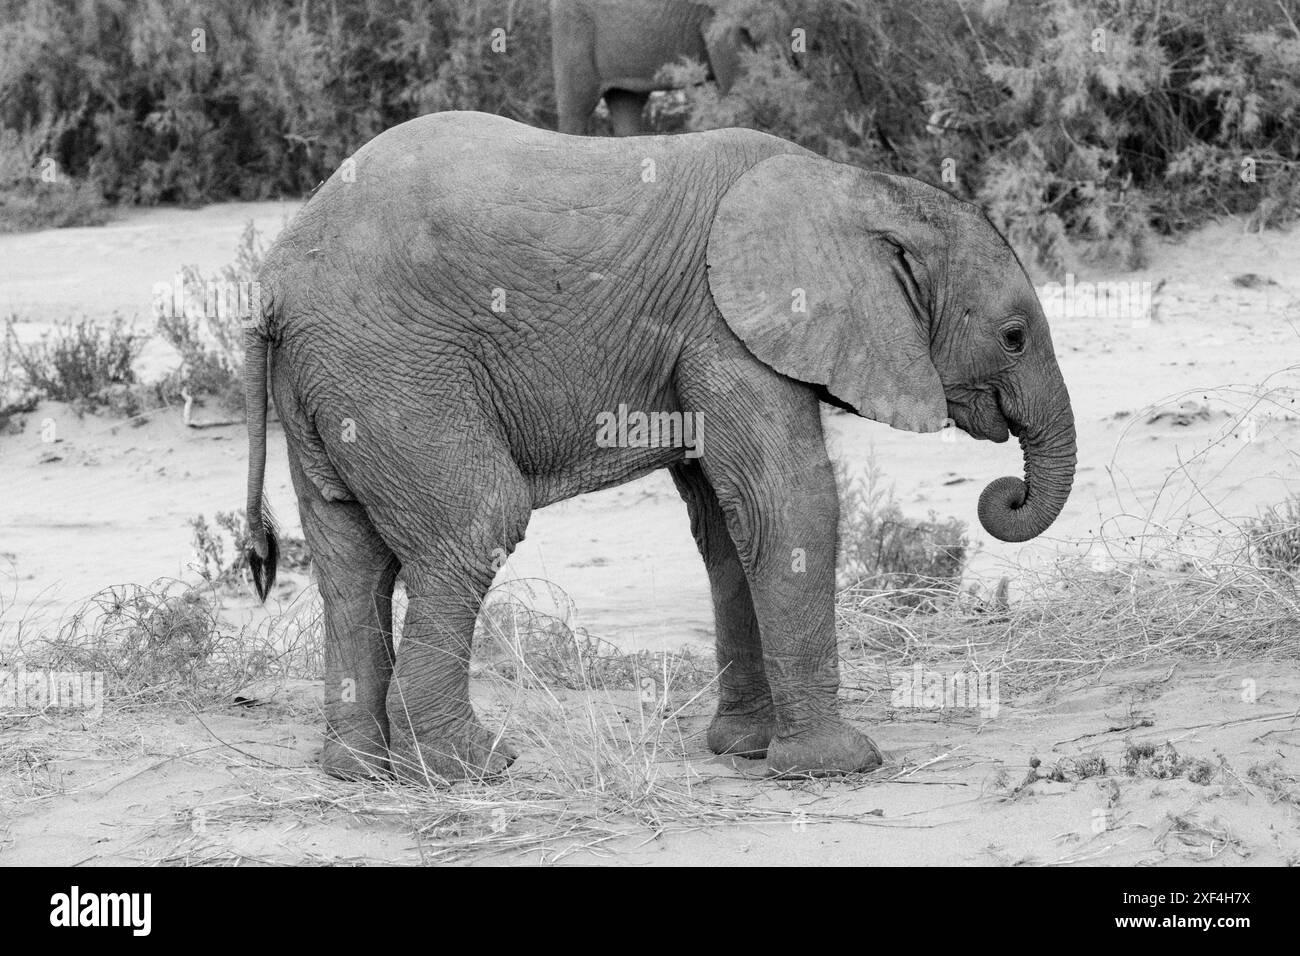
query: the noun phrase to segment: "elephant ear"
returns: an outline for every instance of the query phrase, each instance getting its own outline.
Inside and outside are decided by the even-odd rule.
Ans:
[[[924,263],[940,246],[939,212],[944,194],[923,184],[809,156],[783,155],[764,159],[741,176],[724,195],[711,228],[707,249],[709,291],[728,325],[756,357],[775,370],[794,379],[824,386],[834,397],[864,416],[903,429],[928,432],[940,429],[948,412],[944,391],[929,354],[931,318],[935,298]]]

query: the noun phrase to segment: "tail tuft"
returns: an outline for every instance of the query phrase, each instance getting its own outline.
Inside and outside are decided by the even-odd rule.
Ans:
[[[278,557],[278,547],[276,527],[268,509],[263,505],[262,515],[255,523],[250,520],[250,542],[245,554],[252,576],[255,589],[260,601],[264,601],[275,582]]]

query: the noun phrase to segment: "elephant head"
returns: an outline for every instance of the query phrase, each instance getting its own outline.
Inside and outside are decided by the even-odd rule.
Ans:
[[[955,424],[975,437],[1000,442],[1015,434],[1023,448],[1025,476],[997,478],[981,494],[978,512],[984,530],[999,539],[1018,543],[1044,532],[1063,508],[1072,486],[1076,449],[1072,408],[1053,350],[1046,318],[1028,276],[1005,240],[977,208],[916,180],[872,172],[806,155],[780,155],[757,163],[732,184],[722,200],[708,238],[709,289],[726,323],[756,357],[784,375],[822,388],[825,396],[859,414],[899,428],[925,432]]]

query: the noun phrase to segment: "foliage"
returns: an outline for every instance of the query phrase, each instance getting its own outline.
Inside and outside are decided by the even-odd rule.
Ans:
[[[245,510],[215,513],[213,528],[201,513],[190,520],[194,564],[190,566],[208,585],[234,589],[244,580],[247,563],[245,556],[249,543],[249,533]],[[284,570],[306,572],[310,565],[310,555],[303,539],[280,535],[279,562]],[[230,540],[232,559],[226,559],[226,540]]]
[[[549,33],[545,3],[512,0],[15,0],[0,0],[0,128],[25,132],[29,170],[36,156],[53,158],[71,177],[89,179],[109,202],[191,204],[227,198],[252,199],[309,192],[357,148],[384,129],[432,110],[469,108],[497,112],[539,125],[555,126],[551,84],[537,79],[549,75]],[[506,30],[507,53],[494,52],[489,45],[493,28]]]
[[[53,628],[24,628],[0,651],[0,665],[61,671],[102,673],[105,699],[129,704],[163,700],[179,700],[194,705],[228,704],[260,683],[294,677],[319,677],[324,668],[319,627],[299,628],[283,633],[265,629],[237,628],[224,621],[215,591],[190,587],[181,582],[161,580],[149,585],[118,585],[98,593]]]
[[[84,401],[92,405],[107,405],[116,402],[115,393],[136,384],[133,367],[147,337],[129,327],[123,318],[116,316],[108,324],[101,324],[85,319],[57,324],[37,342],[24,346],[18,342],[12,319],[7,323],[6,336],[11,350],[30,387],[49,399],[67,402]]]
[[[1300,496],[1293,495],[1280,505],[1269,507],[1258,517],[1245,522],[1244,529],[1253,561],[1259,567],[1285,575],[1293,575],[1300,581]]]
[[[156,303],[157,332],[181,355],[179,368],[149,385],[139,384],[133,367],[149,336],[133,328],[117,315],[107,324],[85,319],[57,324],[37,342],[24,345],[17,336],[14,317],[8,318],[0,364],[0,427],[14,414],[28,409],[35,397],[77,403],[90,408],[105,408],[130,416],[147,407],[178,403],[188,394],[198,400],[209,395],[236,412],[243,410],[243,307],[256,301],[256,276],[267,248],[250,220],[243,231],[234,262],[224,267],[216,277],[206,277],[194,266],[182,268],[183,308],[176,309],[172,301]]]
[[[879,469],[873,465],[862,478],[850,478],[842,465],[835,465],[840,498],[840,548],[839,575],[844,585],[886,592],[906,592],[891,595],[891,603],[912,608],[931,603],[937,592],[953,592],[960,586],[969,548],[965,524],[956,518],[941,520],[932,511],[924,521],[905,517],[891,493],[882,486]]]
[[[773,132],[842,161],[914,175],[984,205],[1018,251],[1055,268],[1066,264],[1076,242],[1098,255],[1140,264],[1149,230],[1173,232],[1223,212],[1248,214],[1256,227],[1286,223],[1300,206],[1300,0],[834,0],[717,0],[719,29],[740,24],[754,41],[743,75],[729,95],[721,97],[699,64],[676,64],[665,71],[688,89],[652,101],[652,118],[663,131],[741,125]],[[0,0],[0,204],[10,228],[83,221],[102,215],[96,194],[113,203],[183,203],[305,194],[376,133],[420,114],[443,109],[476,109],[554,128],[547,4],[533,0]],[[46,159],[60,172],[52,185],[36,175]],[[493,49],[493,30],[504,30],[506,50]]]
[[[0,233],[66,226],[97,225],[107,221],[108,211],[98,189],[86,180],[75,181],[61,171],[51,158],[43,154],[43,146],[55,133],[52,121],[47,116],[22,130],[0,126]]]
[[[726,98],[709,85],[691,86],[680,108],[692,129],[740,124],[773,132],[846,162],[910,174],[982,204],[1019,252],[1056,268],[1068,261],[1070,241],[1084,240],[1095,254],[1141,264],[1148,229],[1171,232],[1221,212],[1249,213],[1260,226],[1285,222],[1300,212],[1300,4],[1295,0],[922,0],[895,4],[806,0],[722,0],[721,26],[742,25],[757,42],[741,79]],[[796,29],[806,31],[806,49],[794,50]],[[1247,166],[1254,168],[1255,182],[1242,181]],[[679,79],[700,79],[679,66]]]
[[[190,265],[182,269],[181,278],[184,288],[184,307],[176,310],[172,303],[156,303],[157,332],[180,353],[181,366],[159,384],[160,393],[169,401],[181,400],[187,391],[192,397],[213,396],[222,406],[237,412],[243,411],[244,397],[243,368],[245,311],[257,301],[256,286],[257,275],[266,252],[266,246],[250,219],[242,232],[234,263],[224,267],[215,279],[206,278],[199,269]]]

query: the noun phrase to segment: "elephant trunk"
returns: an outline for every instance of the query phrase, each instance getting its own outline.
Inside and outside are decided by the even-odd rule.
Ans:
[[[1047,427],[1025,430],[1019,435],[1025,463],[1025,479],[1008,476],[992,481],[982,493],[978,505],[978,516],[983,527],[992,536],[1006,542],[1022,542],[1033,538],[1045,531],[1059,514],[1070,494],[1076,463],[1076,439],[1073,415],[1067,398],[1055,406],[1060,411]]]

